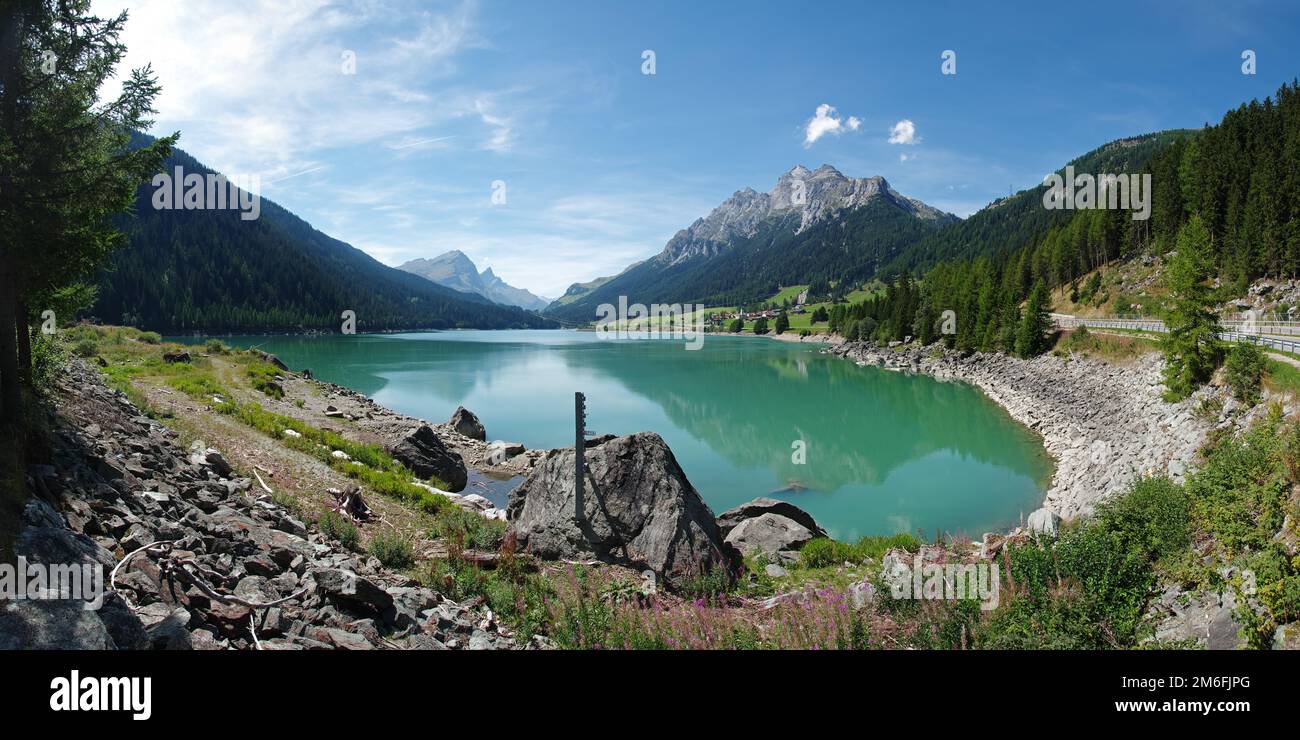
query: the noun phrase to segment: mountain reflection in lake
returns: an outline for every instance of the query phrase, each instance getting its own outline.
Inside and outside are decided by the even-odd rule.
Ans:
[[[490,438],[521,442],[536,449],[573,444],[573,391],[586,393],[590,431],[601,433],[657,432],[667,441],[685,472],[716,513],[762,494],[787,499],[808,510],[838,539],[919,530],[932,537],[935,530],[975,535],[1012,524],[1039,505],[1051,467],[1039,440],[971,386],[863,367],[818,352],[820,345],[709,335],[699,351],[686,351],[680,341],[653,340],[600,341],[591,333],[568,331],[462,331],[379,335],[226,338],[236,346],[256,346],[278,355],[294,369],[310,368],[317,378],[353,388],[400,412],[442,422],[462,403],[484,422]],[[796,442],[802,442],[806,463],[796,464]]]

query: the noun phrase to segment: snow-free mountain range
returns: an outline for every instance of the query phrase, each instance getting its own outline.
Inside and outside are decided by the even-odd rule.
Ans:
[[[454,290],[480,295],[501,305],[514,306],[528,310],[542,310],[550,304],[551,300],[536,295],[524,289],[513,287],[494,274],[490,266],[480,273],[472,260],[460,250],[452,250],[433,258],[417,258],[400,265],[397,269],[417,275]]]
[[[89,314],[103,321],[176,334],[187,333],[338,330],[341,311],[355,311],[358,331],[460,328],[548,328],[592,322],[601,303],[617,304],[621,295],[640,303],[697,303],[713,306],[746,305],[766,300],[784,287],[803,284],[840,289],[907,270],[918,275],[939,261],[970,259],[1021,247],[1070,214],[1041,208],[1041,186],[998,200],[964,220],[898,192],[882,177],[849,177],[826,164],[812,170],[799,165],[780,175],[768,192],[745,187],[674,235],[658,253],[628,266],[619,274],[574,284],[554,302],[503,282],[490,268],[481,271],[465,253],[455,251],[389,268],[358,249],[326,235],[265,198],[260,219],[243,222],[236,210],[160,210],[150,207],[150,186],[138,190],[135,216],[120,219],[130,247],[114,251],[109,268],[97,275],[98,299]],[[1070,162],[1080,171],[1132,172],[1180,132],[1163,132],[1111,142]],[[212,171],[179,149],[165,165],[204,175]]]
[[[655,300],[711,303],[715,305],[752,300],[769,295],[781,286],[822,279],[864,279],[900,248],[928,232],[960,219],[894,190],[883,177],[849,178],[827,163],[812,171],[800,164],[780,176],[771,191],[759,192],[747,187],[735,193],[707,215],[674,235],[658,255],[633,265],[616,276],[572,286],[546,313],[575,321],[594,311],[594,306],[625,295],[646,303]]]

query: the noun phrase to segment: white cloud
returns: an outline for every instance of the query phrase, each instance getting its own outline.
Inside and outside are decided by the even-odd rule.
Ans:
[[[921,140],[916,134],[916,128],[914,122],[908,119],[902,119],[891,127],[888,142],[894,144],[912,145],[920,142]]]
[[[162,87],[154,133],[183,132],[180,146],[220,171],[261,174],[265,181],[317,165],[326,152],[351,147],[391,146],[455,135],[462,148],[504,151],[519,138],[506,98],[494,91],[466,90],[450,83],[461,52],[488,46],[473,30],[475,4],[470,0],[433,9],[398,10],[371,0],[251,0],[234,4],[222,0],[94,0],[92,10],[104,16],[128,9],[130,14],[122,40],[129,51],[119,72],[151,63]],[[355,54],[355,74],[343,72],[344,52]]]
[[[805,126],[805,148],[809,147],[824,135],[830,134],[837,135],[846,131],[858,131],[861,125],[861,120],[855,116],[851,116],[845,119],[838,117],[836,108],[828,104],[824,103],[818,106],[813,117],[808,120]]]

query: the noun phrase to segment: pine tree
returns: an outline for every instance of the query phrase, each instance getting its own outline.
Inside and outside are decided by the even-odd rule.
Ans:
[[[1040,279],[1035,284],[1030,294],[1024,315],[1021,320],[1015,343],[1016,354],[1023,358],[1030,358],[1042,353],[1048,348],[1052,323],[1050,315],[1051,308],[1046,284]]]
[[[1208,283],[1214,272],[1209,231],[1200,216],[1193,216],[1178,233],[1175,256],[1166,272],[1166,283],[1170,293],[1170,304],[1165,320],[1167,331],[1162,341],[1166,365],[1164,372],[1167,399],[1173,401],[1185,398],[1212,375],[1222,356],[1222,350],[1218,335],[1220,330],[1217,317],[1211,310],[1213,301]]]
[[[89,14],[89,0],[9,0],[0,11],[0,234],[0,397],[5,417],[13,419],[21,401],[18,380],[28,373],[31,360],[29,321],[42,310],[85,291],[68,290],[96,273],[105,255],[123,241],[109,219],[128,208],[137,188],[158,170],[175,137],[169,137],[142,148],[128,148],[132,129],[147,128],[159,87],[148,68],[131,72],[124,81],[118,99],[99,101],[99,89],[114,73],[126,50],[119,40],[127,15],[102,20]]]

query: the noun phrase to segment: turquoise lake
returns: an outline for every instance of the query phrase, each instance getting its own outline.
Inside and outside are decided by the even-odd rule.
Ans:
[[[936,531],[973,536],[1011,525],[1040,505],[1052,467],[1039,439],[972,387],[868,367],[819,353],[820,346],[709,334],[698,351],[671,340],[600,340],[592,333],[569,331],[454,331],[369,335],[223,337],[227,343],[273,352],[295,370],[310,368],[317,378],[352,388],[397,411],[436,422],[445,421],[459,404],[477,413],[491,438],[519,442],[531,448],[573,446],[574,391],[586,393],[589,432],[620,434],[654,430],[666,440],[692,483],[716,513],[763,494],[789,500],[809,512],[838,539],[918,530],[930,539]],[[806,458],[798,463],[798,443]]]

